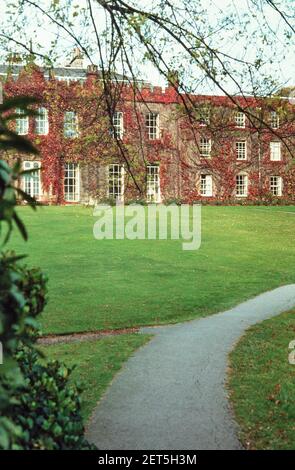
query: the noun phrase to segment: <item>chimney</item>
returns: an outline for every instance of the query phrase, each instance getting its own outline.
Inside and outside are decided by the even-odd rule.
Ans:
[[[92,75],[90,74],[97,75],[98,73],[98,66],[94,64],[91,64],[87,66],[87,75]]]
[[[86,77],[87,75],[87,82],[91,83],[95,83],[98,77],[99,73],[98,74],[98,69],[97,65],[93,64],[87,66]]]
[[[83,54],[79,48],[75,47],[72,52],[72,57],[68,65],[66,65],[66,67],[77,68],[83,68]]]

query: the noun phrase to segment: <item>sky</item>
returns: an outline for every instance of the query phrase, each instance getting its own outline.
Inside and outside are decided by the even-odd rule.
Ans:
[[[293,46],[287,49],[283,46],[285,42],[284,35],[285,25],[282,19],[271,7],[264,9],[260,17],[250,17],[247,28],[248,40],[243,34],[240,41],[237,23],[233,28],[228,27],[227,31],[222,30],[222,34],[217,32],[210,40],[215,48],[219,48],[230,55],[240,58],[247,58],[247,60],[254,61],[259,47],[263,48],[263,54],[270,59],[264,68],[265,72],[277,77],[282,85],[295,85],[294,39]],[[252,0],[199,0],[195,0],[195,4],[199,4],[199,9],[206,9],[206,21],[213,30],[218,30],[221,24],[221,19],[230,11],[235,24],[246,13],[254,13]],[[40,51],[47,51],[50,45],[50,41],[56,37],[57,31],[48,18],[41,17],[35,10],[33,15],[27,17],[28,25],[25,31],[26,39],[33,38],[34,45],[38,50],[37,41],[40,45]],[[14,24],[18,22],[19,17],[13,14],[11,19],[7,13],[7,8],[12,0],[0,0],[0,7],[1,29],[14,35],[15,39],[20,40],[24,39],[23,35],[13,33]],[[56,62],[60,65],[65,65],[68,60],[64,55],[69,55],[74,45],[72,38],[63,31],[59,30],[58,55]],[[269,46],[255,39],[255,34],[264,20],[275,34],[277,39],[275,45]],[[164,85],[165,81],[154,67],[149,64],[139,66],[137,73],[154,84]],[[85,28],[78,25],[75,17],[71,17],[73,28],[80,36],[82,44],[89,42],[95,45],[95,38],[89,36],[89,27]],[[94,15],[99,35],[101,35],[106,23],[106,16],[102,8],[94,8]],[[177,45],[167,45],[164,51],[165,57],[170,60],[179,53]],[[139,0],[134,4],[138,7],[152,10],[154,2],[159,0]],[[200,86],[206,92],[213,91],[208,83],[201,82]],[[50,5],[52,0],[39,0],[38,4],[46,8]],[[295,7],[295,0],[284,0],[285,7]],[[76,2],[81,7],[86,6],[86,0],[71,1],[72,7]],[[98,61],[98,54],[94,52],[91,56],[94,63]],[[172,5],[179,6],[181,0],[171,0]],[[243,74],[242,68],[238,64],[236,72]],[[179,67],[189,68],[186,63],[179,63]],[[136,50],[132,58],[136,62]],[[270,64],[271,59],[275,59],[276,63]],[[233,40],[233,36],[237,36],[239,40]],[[227,83],[227,88],[234,85]],[[59,0],[61,4],[67,0]],[[194,73],[193,68],[191,72],[192,78]],[[85,59],[85,65],[90,62]],[[262,0],[265,8],[266,1]],[[38,15],[40,20],[37,26]]]

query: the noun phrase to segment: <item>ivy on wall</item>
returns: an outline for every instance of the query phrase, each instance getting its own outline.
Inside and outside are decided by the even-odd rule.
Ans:
[[[249,181],[247,201],[270,198],[268,175],[282,176],[284,181],[284,197],[291,200],[295,199],[295,188],[291,149],[294,145],[294,112],[287,99],[265,100],[237,98],[238,105],[249,110],[250,116],[244,129],[237,129],[233,118],[236,107],[228,98],[220,96],[189,96],[186,103],[171,85],[164,91],[159,87],[145,87],[135,93],[128,85],[123,85],[116,91],[118,84],[114,84],[112,92],[116,98],[115,109],[124,113],[124,136],[120,143],[111,136],[108,103],[103,97],[102,85],[95,73],[89,73],[83,83],[76,81],[59,81],[51,74],[49,79],[45,79],[43,72],[33,63],[23,69],[15,81],[10,74],[6,79],[4,89],[7,97],[27,95],[38,98],[41,105],[48,109],[49,129],[48,135],[35,135],[35,118],[30,118],[28,137],[39,148],[42,162],[42,180],[43,190],[50,195],[52,202],[63,203],[63,175],[65,162],[75,162],[82,165],[117,163],[125,164],[128,170],[125,185],[127,198],[139,198],[145,195],[146,163],[160,163],[161,195],[167,200],[179,198],[188,203],[202,199],[196,182],[198,173],[205,172],[212,174],[216,197],[207,200],[229,202],[233,199],[237,172],[247,172]],[[163,124],[159,139],[149,140],[145,129],[145,114],[150,111],[160,113]],[[78,117],[79,132],[76,138],[67,138],[63,135],[65,111],[75,111]],[[273,131],[253,117],[258,109],[260,118],[265,121],[274,104],[281,119],[281,126]],[[282,162],[270,162],[269,149],[270,141],[282,139]],[[200,158],[199,153],[199,137],[209,137],[213,143],[210,158]],[[246,161],[236,161],[235,140],[247,140],[248,155]],[[204,106],[210,110],[210,124],[203,126],[193,114]],[[103,193],[98,195],[95,179],[89,181],[86,189],[90,195],[103,197]]]

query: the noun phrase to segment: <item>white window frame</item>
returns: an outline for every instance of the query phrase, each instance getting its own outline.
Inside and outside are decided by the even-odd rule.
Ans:
[[[39,115],[37,117],[36,115],[35,124],[35,131],[37,135],[47,135],[49,131],[48,112],[46,108],[45,107],[41,107],[37,110]]]
[[[235,145],[236,153],[236,159],[239,160],[247,160],[247,141],[245,140],[238,140],[240,141],[236,141]]]
[[[246,126],[246,116],[244,112],[241,112],[239,111],[235,113],[235,126],[238,128],[245,128]]]
[[[270,160],[273,161],[281,161],[281,142],[277,141],[273,141],[271,142],[270,143]]]
[[[42,195],[41,172],[41,161],[23,161],[22,165],[24,170],[36,170],[31,173],[22,175],[21,185],[24,192],[37,199],[41,197]]]
[[[160,117],[159,113],[155,112],[150,112],[146,114],[145,118],[145,122],[149,140],[155,140],[160,138]]]
[[[148,164],[147,167],[147,201],[157,203],[161,202],[160,181],[160,166],[157,164]]]
[[[276,129],[278,129],[280,126],[280,118],[277,112],[275,111],[271,111],[270,118],[270,124],[271,128]]]
[[[247,197],[248,193],[248,175],[247,175],[243,173],[238,173],[240,174],[236,175],[236,197]]]
[[[123,112],[119,111],[115,111],[112,119],[113,123],[113,127],[112,131],[113,137],[121,140],[123,139],[124,131],[124,125]]]
[[[66,162],[64,166],[64,200],[67,202],[79,202],[80,198],[80,171],[79,164],[71,162]]]
[[[271,175],[269,179],[269,183],[270,191],[271,192],[273,196],[277,196],[278,197],[282,196],[282,177],[280,176]]]
[[[212,175],[208,174],[201,174],[200,177],[200,195],[204,197],[212,197],[213,193],[213,180]]]
[[[200,157],[206,158],[210,158],[211,157],[211,153],[212,143],[211,139],[206,137],[202,137],[201,136],[199,145],[200,153]]]
[[[26,113],[25,112],[25,111],[19,108],[16,109],[16,114],[18,114],[20,116],[16,118],[16,133],[19,135],[27,135],[29,131],[29,116],[21,116]]]
[[[73,138],[78,136],[78,117],[76,112],[71,110],[69,110],[64,112],[64,137],[69,138]]]
[[[108,197],[116,200],[117,201],[124,201],[124,176],[125,174],[124,165],[115,163],[108,165]]]

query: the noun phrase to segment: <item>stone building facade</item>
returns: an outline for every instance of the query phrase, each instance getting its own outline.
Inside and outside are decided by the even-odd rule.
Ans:
[[[21,156],[24,168],[36,170],[24,177],[20,183],[27,192],[46,203],[61,204],[91,203],[112,200],[160,202],[180,201],[185,202],[227,203],[274,202],[283,201],[292,203],[295,199],[295,173],[293,164],[295,143],[294,105],[291,100],[276,97],[265,99],[249,97],[201,96],[189,96],[178,93],[174,84],[165,89],[138,82],[136,91],[121,77],[117,76],[109,91],[110,100],[104,98],[102,80],[95,67],[76,67],[72,66],[47,70],[32,65],[25,67],[14,65],[10,67],[0,65],[0,76],[6,97],[11,97],[24,95],[36,97],[39,101],[34,106],[38,112],[38,116],[22,116],[21,110],[16,110],[18,116],[12,124],[18,133],[31,139],[41,151],[38,157]],[[9,154],[1,158],[14,159],[18,156]]]

